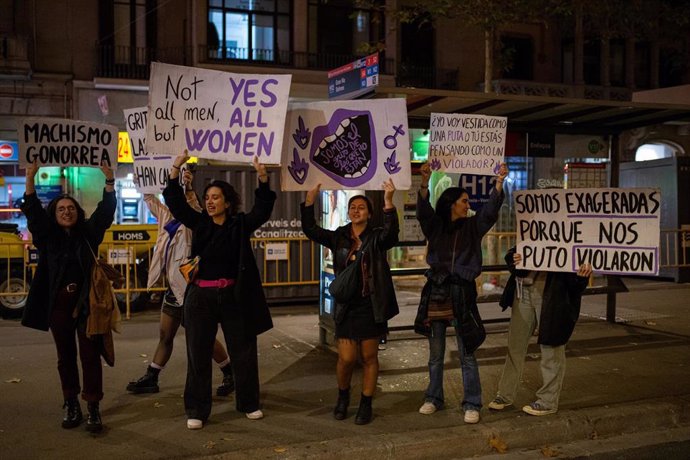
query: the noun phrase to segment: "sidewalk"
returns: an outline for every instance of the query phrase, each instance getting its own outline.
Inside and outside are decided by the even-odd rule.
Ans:
[[[60,428],[61,400],[53,345],[49,334],[23,329],[16,322],[0,321],[0,413],[0,451],[3,459],[103,457],[137,459],[178,458],[371,458],[460,458],[497,454],[490,444],[506,446],[509,453],[630,433],[663,432],[670,439],[690,440],[690,286],[643,280],[626,281],[632,292],[618,295],[618,315],[629,322],[614,325],[596,318],[605,315],[605,295],[583,297],[583,315],[567,348],[568,366],[558,414],[538,418],[524,414],[518,408],[532,400],[540,382],[538,371],[539,347],[531,343],[523,382],[515,406],[498,413],[483,408],[479,425],[464,425],[460,408],[462,388],[455,341],[449,336],[444,383],[447,408],[428,417],[418,413],[427,381],[427,341],[407,330],[392,333],[386,350],[381,351],[379,385],[374,401],[374,421],[365,427],[353,424],[361,389],[359,369],[353,378],[353,400],[348,419],[336,422],[331,413],[337,394],[334,371],[336,354],[318,346],[318,318],[314,308],[274,308],[275,328],[259,338],[264,420],[250,421],[234,410],[234,398],[216,398],[209,423],[200,431],[187,431],[181,397],[186,367],[183,330],[177,335],[173,357],[161,376],[161,393],[150,395],[131,395],[123,391],[128,381],[141,376],[157,342],[157,315],[149,311],[125,323],[123,335],[116,338],[117,367],[104,369],[105,397],[101,407],[106,428],[100,436],[93,437],[80,428],[68,431]],[[507,323],[487,325],[488,338],[478,353],[485,406],[494,397],[506,350]],[[483,304],[480,308],[484,316],[501,316],[497,304]],[[401,318],[413,316],[412,306],[405,304]],[[220,383],[220,371],[214,371],[214,383]]]

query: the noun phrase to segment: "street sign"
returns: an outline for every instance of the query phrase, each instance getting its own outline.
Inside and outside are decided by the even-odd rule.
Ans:
[[[379,65],[378,54],[373,54],[328,72],[329,85],[328,83],[329,99],[354,99],[365,94],[373,91],[374,87],[378,85],[379,73]]]
[[[0,140],[0,162],[18,162],[19,158],[19,152],[18,143],[13,141],[6,141]]]

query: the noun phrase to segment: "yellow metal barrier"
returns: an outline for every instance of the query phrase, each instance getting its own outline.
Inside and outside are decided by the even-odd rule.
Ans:
[[[251,242],[261,274],[263,285],[268,288],[318,285],[320,275],[319,246],[306,238],[252,238]],[[5,317],[14,316],[23,309],[35,266],[32,256],[36,252],[29,241],[9,241],[0,239],[0,309]],[[147,290],[148,262],[151,257],[155,241],[109,242],[99,245],[99,255],[121,271],[126,280],[125,287],[115,290],[126,307],[126,318],[131,318],[131,303],[135,295],[150,292],[163,292],[168,287],[163,285]],[[660,255],[660,268],[690,267],[690,230],[661,230],[663,250]],[[489,232],[483,242],[485,265],[502,265],[505,252],[515,244],[515,232]],[[486,274],[500,275],[499,271]]]

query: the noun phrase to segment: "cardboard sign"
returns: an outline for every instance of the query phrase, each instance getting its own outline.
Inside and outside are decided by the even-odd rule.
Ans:
[[[410,187],[411,180],[409,151],[410,147],[405,99],[390,99],[303,103],[290,105],[286,125],[287,133],[284,145],[281,178],[281,188],[285,191],[309,190],[319,183],[327,190],[346,189],[382,190],[382,182],[391,177],[397,189],[404,190]]]
[[[131,108],[123,110],[125,118],[125,125],[129,135],[130,145],[133,161],[133,171],[134,183],[137,190],[142,193],[151,193],[155,194],[161,192],[167,184],[168,174],[173,162],[173,157],[169,155],[155,156],[149,153],[146,149],[146,131],[148,116],[148,112],[147,107]]]
[[[19,120],[18,125],[19,144],[21,153],[19,159],[20,167],[24,168],[29,164],[36,162],[40,165],[55,166],[100,167],[103,162],[113,170],[117,170],[117,154],[118,132],[117,127],[111,125],[66,119],[50,118],[26,118]]]
[[[500,165],[504,160],[507,125],[507,118],[483,115],[465,114],[452,114],[432,113],[429,137],[429,155],[428,160],[432,169],[449,172],[458,172],[466,174],[494,175],[498,172]]]
[[[583,263],[590,263],[595,273],[657,275],[659,268],[659,254],[661,194],[659,189],[636,188],[632,189],[600,188],[596,189],[540,190],[519,191],[515,193],[515,203],[517,226],[517,250],[523,257],[522,264],[517,267],[533,270],[575,272]]]
[[[251,163],[255,155],[263,164],[279,164],[291,78],[291,75],[266,75],[236,74],[198,68],[156,63],[151,63],[149,102],[149,112],[146,136],[146,149],[155,157],[169,155],[175,157],[187,149],[190,156],[240,163]]]

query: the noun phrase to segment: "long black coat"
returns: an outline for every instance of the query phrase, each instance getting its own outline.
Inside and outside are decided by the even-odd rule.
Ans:
[[[370,262],[371,283],[370,289],[375,323],[382,323],[397,315],[399,311],[390,269],[385,252],[398,244],[399,224],[396,210],[384,212],[384,222],[383,227],[372,228],[368,226],[360,236],[361,241],[369,240],[365,251]],[[330,249],[334,255],[334,269],[336,277],[347,265],[347,257],[354,242],[351,237],[351,223],[333,230],[327,230],[317,225],[314,215],[314,206],[306,206],[302,202],[301,207],[301,216],[303,231],[308,238]]]
[[[103,239],[105,232],[112,224],[116,207],[116,193],[104,191],[102,199],[98,204],[96,209],[83,225],[75,226],[70,235],[53,223],[35,194],[24,194],[25,200],[21,207],[27,218],[28,228],[32,235],[34,245],[38,250],[39,256],[37,269],[30,288],[22,320],[24,326],[46,331],[49,329],[51,315],[57,293],[62,284],[65,266],[63,262],[67,251],[77,250],[79,259],[83,281],[79,283],[80,287],[78,302],[80,314],[84,317],[89,314],[88,299],[91,269],[94,262],[94,257],[89,246],[96,252]]]
[[[562,272],[547,272],[542,299],[542,305],[539,323],[539,332],[538,343],[543,345],[558,346],[566,344],[571,336],[579,316],[581,305],[581,296],[587,285],[588,277],[579,277],[576,273]],[[516,282],[516,277],[526,277],[530,271],[514,269],[513,255],[516,251],[515,246],[506,253],[505,260],[509,268],[511,275],[499,303],[503,310],[512,306],[515,300]]]
[[[277,196],[266,184],[260,184],[255,193],[255,201],[251,211],[228,218],[223,225],[222,236],[228,239],[233,244],[239,245],[239,257],[237,261],[228,261],[228,263],[236,263],[238,267],[236,283],[233,290],[236,301],[241,308],[247,332],[258,335],[272,328],[273,324],[262,286],[261,278],[251,246],[250,240],[251,234],[269,219]],[[189,205],[177,180],[169,180],[168,185],[163,193],[166,204],[175,218],[192,231],[191,256],[200,255],[211,241],[214,230],[213,220],[206,211],[198,212]],[[205,263],[202,256],[201,264]]]

